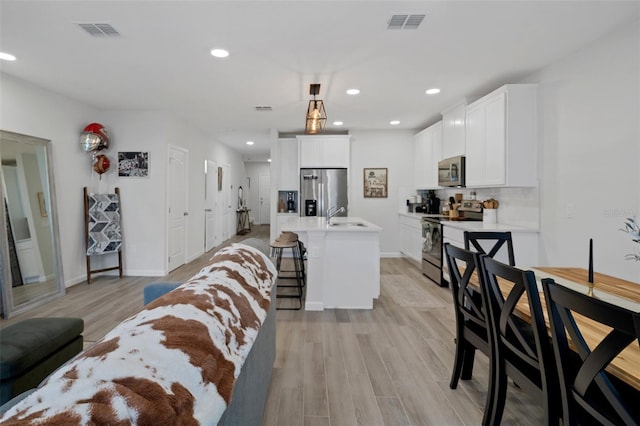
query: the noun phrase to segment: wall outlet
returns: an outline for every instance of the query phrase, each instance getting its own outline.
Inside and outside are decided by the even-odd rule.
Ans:
[[[575,213],[574,204],[572,203],[567,203],[566,206],[566,218],[571,219],[575,218]]]

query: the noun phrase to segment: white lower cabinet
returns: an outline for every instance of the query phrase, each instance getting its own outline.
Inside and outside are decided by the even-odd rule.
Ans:
[[[416,262],[421,263],[422,253],[422,228],[421,217],[412,217],[400,214],[399,218],[400,224],[400,252],[406,257]]]

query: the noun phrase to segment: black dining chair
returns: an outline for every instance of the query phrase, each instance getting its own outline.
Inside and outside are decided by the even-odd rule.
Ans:
[[[474,250],[491,258],[495,258],[495,257],[506,243],[508,265],[515,266],[514,252],[511,232],[504,232],[464,231],[464,242],[466,250]],[[483,246],[483,242],[493,244],[489,250],[486,250]]]
[[[478,286],[479,282],[472,282],[473,278],[479,276],[476,272],[480,261],[479,254],[445,243],[444,248],[446,260],[448,264],[456,323],[456,345],[453,371],[449,385],[451,389],[455,389],[460,379],[466,380],[471,379],[472,375],[476,349],[481,350],[490,360],[491,354],[485,308],[484,297]],[[483,425],[489,425],[493,399],[490,393],[487,393],[484,412]],[[492,388],[493,371],[490,367],[488,388]]]
[[[558,284],[551,279],[543,279],[542,283],[549,317],[557,371],[559,377],[564,425],[591,424],[599,423],[606,425],[640,425],[640,391],[624,382],[606,370],[610,363],[629,345],[640,345],[640,315],[623,308],[565,287]],[[606,337],[596,344],[589,345],[584,338],[584,329],[591,326],[582,321],[576,322],[574,314],[586,317],[610,329]]]
[[[481,286],[484,290],[488,308],[489,325],[492,348],[492,358],[495,375],[491,392],[493,399],[490,423],[494,425],[500,424],[503,414],[506,401],[508,378],[512,379],[514,383],[528,393],[540,397],[544,411],[544,420],[546,425],[558,425],[560,416],[558,384],[550,338],[546,327],[541,303],[533,271],[525,271],[498,261],[486,256],[481,256],[481,271],[484,282]]]

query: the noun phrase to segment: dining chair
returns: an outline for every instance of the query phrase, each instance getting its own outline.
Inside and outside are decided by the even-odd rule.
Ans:
[[[542,284],[550,322],[552,339],[561,394],[563,419],[565,425],[592,424],[598,422],[605,425],[640,425],[640,390],[632,387],[606,370],[610,363],[629,345],[640,344],[640,315],[597,298],[576,291],[555,283],[553,279],[543,279]],[[582,317],[587,317],[610,330],[604,339],[597,343],[589,345],[585,338],[594,324],[583,322]],[[581,315],[581,320],[577,322],[574,314]]]
[[[482,286],[488,307],[490,339],[493,352],[492,358],[494,372],[493,389],[488,389],[494,399],[491,412],[490,424],[497,425],[501,423],[506,401],[508,378],[529,394],[537,395],[542,402],[545,424],[554,426],[559,423],[560,413],[558,384],[550,338],[545,323],[542,306],[533,271],[525,271],[498,261],[485,255],[480,258]]]
[[[480,290],[477,283],[472,283],[472,278],[477,276],[477,265],[479,265],[479,254],[445,243],[444,248],[446,259],[450,273],[450,285],[453,297],[456,325],[456,343],[454,365],[449,387],[455,389],[460,379],[466,380],[471,379],[472,375],[476,349],[481,350],[490,360],[491,354],[487,323],[488,319],[485,310],[484,296]],[[485,403],[483,425],[489,425],[489,423],[493,400],[492,395],[488,391]],[[490,367],[488,388],[492,388],[493,368]]]
[[[485,254],[491,258],[494,258],[506,243],[507,257],[509,265],[514,266],[515,264],[513,244],[512,239],[512,235],[510,231],[504,232],[464,231],[464,242],[466,250],[471,250],[471,247],[481,254]],[[493,244],[489,250],[485,250],[481,243],[485,241]]]

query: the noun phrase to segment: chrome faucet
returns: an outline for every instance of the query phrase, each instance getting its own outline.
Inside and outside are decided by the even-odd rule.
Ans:
[[[327,219],[328,225],[331,225],[331,218],[342,212],[344,212],[346,211],[344,207],[332,207],[327,210]]]

